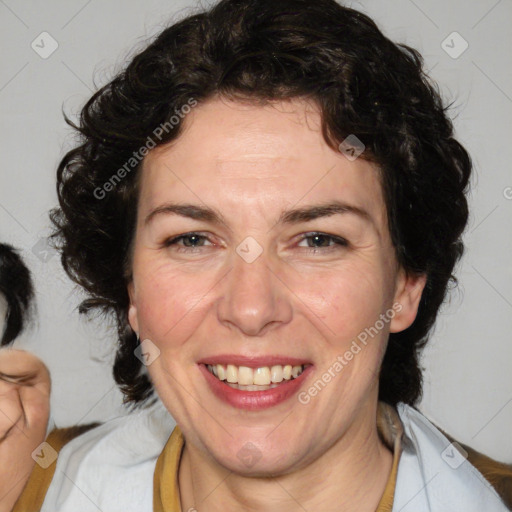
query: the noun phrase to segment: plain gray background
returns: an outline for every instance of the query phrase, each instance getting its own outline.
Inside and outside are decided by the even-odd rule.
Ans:
[[[35,351],[48,365],[53,376],[52,413],[57,426],[103,420],[126,413],[121,404],[121,396],[111,376],[115,337],[111,326],[99,321],[87,323],[79,318],[75,308],[82,297],[61,270],[59,259],[45,248],[44,238],[48,233],[47,211],[55,205],[55,170],[60,158],[75,142],[63,120],[62,108],[73,118],[95,88],[107,82],[131,54],[166,25],[196,10],[196,1],[56,0],[41,2],[26,0],[0,0],[0,32],[2,55],[0,74],[1,143],[0,200],[0,239],[18,247],[35,276],[39,314],[38,325],[19,339],[17,346]],[[419,407],[427,416],[458,439],[499,460],[512,462],[512,257],[512,184],[511,161],[512,71],[511,0],[456,0],[447,2],[411,0],[364,0],[348,4],[372,16],[391,39],[414,46],[423,53],[430,75],[440,83],[444,98],[455,103],[451,110],[459,140],[469,149],[475,164],[471,202],[472,213],[465,237],[467,251],[458,270],[460,284],[441,314],[429,346],[424,353],[425,377],[424,397]],[[54,44],[59,45],[51,55],[45,55]]]

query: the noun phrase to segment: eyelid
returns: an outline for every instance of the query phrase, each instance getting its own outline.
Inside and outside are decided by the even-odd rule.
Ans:
[[[346,246],[350,243],[346,239],[340,236],[324,232],[318,231],[311,231],[313,232],[308,232],[300,235],[300,239],[299,242],[306,240],[315,236],[322,236],[332,240],[338,245],[342,246]]]
[[[172,245],[176,245],[179,241],[185,238],[195,236],[202,238],[209,241],[212,245],[216,245],[211,239],[211,234],[206,232],[194,231],[183,233],[178,235],[166,238],[161,244],[164,247],[168,247]]]

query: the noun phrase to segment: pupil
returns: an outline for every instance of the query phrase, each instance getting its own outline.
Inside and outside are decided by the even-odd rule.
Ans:
[[[326,239],[325,235],[315,235],[312,240],[315,242],[320,242],[320,244],[323,240],[325,243]]]
[[[198,236],[196,235],[190,235],[184,240],[189,241],[191,241],[192,239],[192,243],[191,244],[187,243],[185,245],[189,246],[193,246],[195,245],[193,240],[194,240],[197,242],[198,240]]]

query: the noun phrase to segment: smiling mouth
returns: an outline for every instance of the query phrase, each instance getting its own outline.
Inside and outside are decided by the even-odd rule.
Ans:
[[[278,365],[253,368],[245,366],[228,365],[214,364],[216,365],[206,364],[207,370],[219,380],[232,388],[247,391],[262,391],[274,388],[294,379],[298,378],[309,365]]]

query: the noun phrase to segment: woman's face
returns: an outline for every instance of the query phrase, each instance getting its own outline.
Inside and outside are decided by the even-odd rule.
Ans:
[[[409,277],[398,268],[388,230],[385,204],[376,167],[360,158],[353,160],[327,146],[321,134],[320,117],[314,105],[301,100],[257,106],[216,99],[199,105],[186,118],[184,131],[174,143],[151,151],[143,164],[133,259],[133,280],[130,286],[130,324],[145,342],[151,377],[160,397],[181,428],[189,445],[209,460],[241,474],[275,474],[293,471],[319,458],[343,438],[346,446],[359,442],[375,425],[378,375],[389,332],[402,331],[414,321],[425,279]]]

